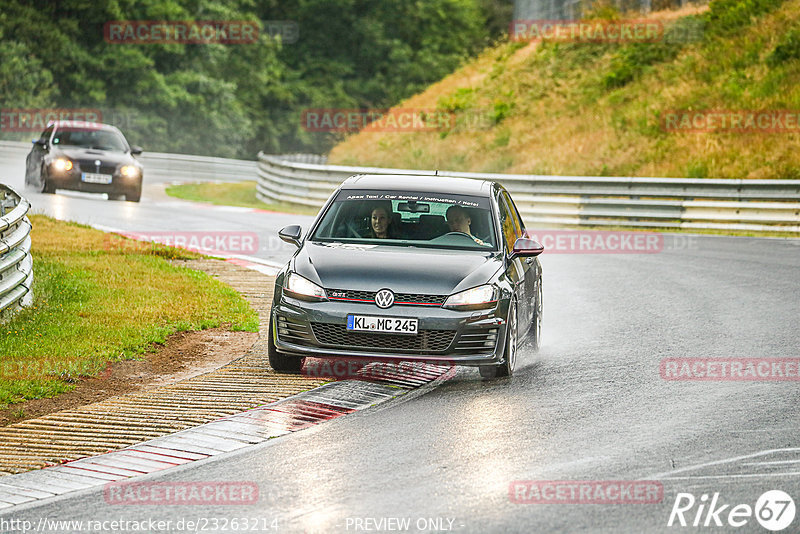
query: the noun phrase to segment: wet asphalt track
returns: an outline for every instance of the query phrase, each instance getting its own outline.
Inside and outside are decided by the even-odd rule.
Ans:
[[[406,398],[240,451],[142,478],[148,481],[254,481],[259,486],[259,502],[248,506],[126,506],[106,504],[101,490],[90,490],[5,512],[0,519],[57,520],[171,520],[168,531],[188,531],[178,520],[250,518],[278,522],[278,532],[347,532],[406,531],[389,518],[410,519],[408,531],[515,532],[768,532],[752,517],[742,528],[666,526],[677,493],[719,494],[718,503],[731,505],[719,516],[724,523],[733,504],[753,504],[765,490],[785,490],[800,506],[800,381],[666,381],[660,377],[659,364],[663,358],[704,357],[800,357],[800,240],[703,237],[677,241],[667,238],[664,252],[656,254],[544,254],[544,344],[539,354],[523,350],[514,378],[484,382],[475,370],[462,370],[449,382]],[[309,219],[291,215],[213,211],[213,219],[203,210],[149,197],[147,189],[141,204],[105,201],[101,197],[27,194],[37,211],[79,221],[132,230],[255,230],[266,239],[282,225]],[[664,500],[656,504],[516,504],[509,497],[509,485],[516,480],[661,480]],[[2,181],[22,190],[22,163],[0,161]],[[287,258],[292,249],[263,247],[256,256],[276,262]],[[799,514],[784,532],[800,532]],[[685,514],[691,524],[698,506]],[[78,531],[75,525],[50,531]],[[151,183],[169,179],[150,176]]]

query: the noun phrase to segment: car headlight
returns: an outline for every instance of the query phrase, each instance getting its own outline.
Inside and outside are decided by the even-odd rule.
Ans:
[[[66,158],[57,158],[52,162],[52,166],[54,170],[61,172],[69,171],[73,169],[74,166],[72,161]]]
[[[327,300],[327,296],[323,288],[307,279],[291,271],[287,276],[284,288],[288,292],[292,294],[292,296],[308,300]]]
[[[497,291],[494,286],[487,284],[459,292],[448,297],[443,306],[446,308],[458,309],[462,310],[487,308],[494,307],[497,301]]]
[[[125,165],[120,168],[121,175],[127,178],[135,178],[139,176],[139,170],[136,166],[132,165]]]

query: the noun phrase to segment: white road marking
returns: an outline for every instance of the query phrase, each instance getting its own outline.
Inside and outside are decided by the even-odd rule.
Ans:
[[[772,449],[735,457],[698,464],[666,472],[654,474],[647,478],[661,479],[668,478],[680,478],[672,475],[689,471],[701,469],[707,467],[725,464],[776,453],[791,452],[800,452],[800,448],[785,448],[783,449]],[[755,475],[729,475],[709,476],[706,478],[716,478],[750,476],[763,476],[754,474]],[[781,474],[773,473],[765,476],[775,476]],[[701,477],[682,477],[685,478],[703,478]],[[800,473],[786,473],[791,475]]]
[[[713,475],[683,476],[684,477],[657,477],[656,480],[688,480],[711,479],[740,478],[753,478],[795,476],[800,475],[800,472],[786,472],[784,473],[759,473],[735,474],[725,475],[727,474]]]
[[[800,463],[800,458],[795,460],[782,460],[778,461],[758,462],[744,463],[743,465],[751,466],[768,465],[796,464]]]

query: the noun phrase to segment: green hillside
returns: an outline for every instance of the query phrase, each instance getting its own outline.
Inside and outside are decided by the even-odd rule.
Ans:
[[[478,59],[397,106],[404,109],[431,108],[451,113],[458,119],[443,131],[363,132],[351,136],[332,149],[331,163],[466,171],[568,175],[613,175],[743,178],[800,178],[799,125],[800,87],[800,0],[714,0],[707,6],[649,15],[664,22],[664,37],[652,43],[505,42],[484,52]],[[750,111],[767,113],[773,120],[732,129],[717,116],[717,123],[700,123],[710,131],[686,131],[679,120],[666,127],[669,117],[686,117],[688,113],[720,111],[723,120],[733,115],[744,116]],[[602,18],[614,13],[605,8]]]

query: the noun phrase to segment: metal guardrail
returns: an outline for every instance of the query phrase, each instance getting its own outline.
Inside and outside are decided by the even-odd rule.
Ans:
[[[256,161],[193,155],[162,153],[151,152],[145,151],[142,155],[137,157],[144,167],[145,183],[149,177],[169,178],[177,181],[184,180],[212,180],[235,181],[252,180],[256,172]],[[8,158],[23,161],[25,157],[31,148],[31,142],[0,141],[0,159]]]
[[[556,176],[439,172],[440,175],[500,181],[510,190],[528,226],[631,226],[647,228],[673,228],[800,232],[800,180],[765,180]],[[436,171],[326,165],[325,156],[302,154],[279,156],[259,154],[257,162],[213,157],[145,152],[140,158],[145,168],[145,176],[158,176],[178,180],[248,180],[257,175],[257,197],[266,202],[281,202],[319,208],[342,181],[353,174],[416,175],[434,176]],[[0,157],[24,154],[31,148],[29,143],[0,141]]]
[[[800,180],[765,180],[556,176],[439,172],[443,176],[495,180],[503,184],[512,194],[527,226],[631,226],[647,228],[672,228],[800,232]],[[319,208],[342,181],[353,174],[414,175],[434,176],[436,171],[323,165],[259,153],[257,196],[264,202],[278,201]]]
[[[7,186],[0,184],[0,319],[4,319],[11,312],[20,306],[26,306],[32,302],[33,264],[31,253],[31,240],[30,236],[31,224],[26,216],[30,207],[30,203]]]
[[[146,181],[148,175],[168,176],[176,180],[212,180],[235,181],[252,180],[255,173],[257,165],[255,161],[192,155],[145,152],[137,158],[143,164]]]

